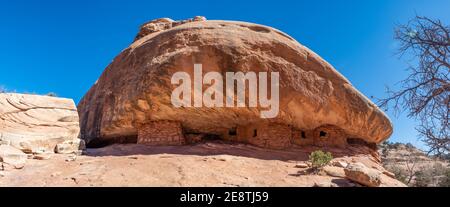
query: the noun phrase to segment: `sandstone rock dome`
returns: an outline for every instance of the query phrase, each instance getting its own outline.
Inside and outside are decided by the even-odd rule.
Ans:
[[[300,145],[313,144],[324,145],[329,144],[338,145],[357,140],[369,143],[378,143],[388,138],[392,132],[392,125],[384,113],[368,99],[353,87],[349,81],[318,55],[281,31],[270,27],[250,23],[231,21],[210,21],[200,17],[191,20],[175,21],[167,18],[154,20],[143,25],[134,42],[116,57],[80,102],[78,106],[82,138],[89,142],[98,141],[121,141],[125,139],[149,141],[148,137],[158,143],[167,137],[167,143],[184,143],[184,138],[188,139],[201,134],[250,143],[271,148],[283,148],[295,143]],[[171,93],[176,86],[171,84],[171,78],[174,73],[182,71],[192,74],[195,63],[202,63],[204,72],[216,71],[223,74],[228,71],[280,72],[280,112],[277,118],[269,119],[261,119],[258,109],[252,108],[174,108],[171,102]]]

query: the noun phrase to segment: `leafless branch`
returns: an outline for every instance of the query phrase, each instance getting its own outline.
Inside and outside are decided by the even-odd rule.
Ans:
[[[380,107],[387,109],[392,108],[396,114],[406,111],[409,117],[419,120],[421,124],[417,129],[422,139],[430,148],[430,153],[435,153],[439,155],[450,153],[449,128],[450,102],[450,82],[449,78],[450,68],[450,27],[437,20],[433,20],[428,17],[417,16],[406,25],[399,25],[395,32],[395,39],[399,41],[400,45],[398,53],[400,57],[409,56],[415,57],[411,64],[416,66],[408,68],[409,74],[407,78],[399,83],[400,89],[397,90],[387,89],[388,97],[383,99],[379,100]]]

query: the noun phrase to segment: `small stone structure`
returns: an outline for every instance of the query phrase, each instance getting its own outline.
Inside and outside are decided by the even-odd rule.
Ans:
[[[351,143],[347,142],[349,138],[344,131],[335,126],[329,125],[325,125],[312,130],[300,130],[288,125],[277,123],[271,123],[265,122],[233,127],[222,134],[211,135],[203,134],[184,134],[182,123],[171,121],[154,121],[146,124],[141,124],[138,130],[138,136],[137,143],[149,145],[179,145],[196,143],[211,136],[228,141],[251,144],[259,147],[271,149],[285,149],[294,146],[315,146],[324,147],[328,146],[337,147],[344,147]]]
[[[291,146],[292,130],[290,126],[282,124],[270,123],[262,123],[258,124],[253,124],[245,126],[239,126],[235,129],[231,129],[228,133],[224,135],[224,139],[231,141],[243,142],[255,145],[260,147],[274,149],[283,149]]]
[[[165,121],[154,121],[149,123],[143,124],[138,128],[138,137],[137,142],[138,144],[155,145],[182,145],[185,143],[185,139],[183,133],[181,124],[179,122]]]
[[[276,123],[263,123],[261,124],[254,124],[236,127],[236,133],[233,128],[229,133],[224,136],[227,140],[247,143],[264,148],[275,149],[284,149],[294,145],[301,146],[313,145],[316,146],[328,146],[343,147],[347,145],[346,135],[342,130],[335,126],[327,125],[311,130],[300,130],[288,125]]]
[[[323,147],[326,146],[342,147],[347,145],[347,136],[344,131],[335,126],[329,125],[325,125],[312,130],[303,130],[293,129],[292,134],[293,132],[292,140],[295,145],[304,146],[311,145]]]

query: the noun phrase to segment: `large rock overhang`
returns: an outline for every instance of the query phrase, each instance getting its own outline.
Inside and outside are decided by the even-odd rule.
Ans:
[[[322,58],[284,33],[269,27],[250,23],[226,21],[201,21],[187,23],[149,34],[137,40],[120,54],[113,61],[105,70],[97,82],[82,99],[78,106],[81,123],[82,137],[89,141],[91,139],[105,139],[123,136],[132,136],[137,134],[137,125],[154,120],[168,120],[180,122],[186,132],[205,133],[217,133],[237,125],[246,125],[258,122],[274,122],[289,125],[302,130],[311,130],[328,124],[343,129],[350,138],[359,138],[371,143],[379,143],[387,139],[392,133],[392,124],[386,115],[366,97],[352,86],[350,82]],[[170,81],[173,74],[182,70],[192,75],[195,63],[202,63],[204,72],[214,71],[221,73],[231,71],[280,72],[280,115],[273,119],[261,119],[259,110],[251,108],[174,108],[170,100],[171,93],[175,86]]]

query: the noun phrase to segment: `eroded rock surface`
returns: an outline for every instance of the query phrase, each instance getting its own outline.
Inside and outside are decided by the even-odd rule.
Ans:
[[[321,145],[322,139],[339,146],[348,138],[360,139],[370,143],[378,143],[388,138],[392,132],[391,123],[381,110],[352,86],[350,82],[322,58],[284,33],[271,27],[249,23],[228,21],[211,21],[198,17],[188,21],[175,21],[166,18],[155,20],[143,25],[133,44],[118,55],[84,97],[78,105],[83,138],[88,141],[138,136],[139,126],[155,121],[174,121],[182,124],[184,133],[222,135],[233,134],[237,126],[238,141],[242,140],[238,135],[242,131],[249,136],[259,134],[251,141],[260,146],[266,144],[268,148],[286,148],[293,141],[283,140],[285,133],[292,135],[296,131],[287,131],[282,126],[289,126],[298,131],[297,137],[304,136],[324,137],[313,141],[304,141],[305,145],[316,144]],[[181,71],[188,73],[193,77],[193,68],[196,63],[202,63],[204,73],[214,71],[223,74],[227,72],[280,72],[280,112],[277,118],[265,120],[260,118],[260,108],[174,108],[170,99],[172,91],[176,86],[171,84],[171,78],[174,73]],[[254,132],[252,126],[263,126],[264,133]],[[321,127],[332,132],[322,133]],[[280,139],[279,143],[265,137],[272,139]],[[332,136],[343,137],[339,140]],[[266,136],[260,138],[260,133]]]
[[[27,158],[27,155],[23,152],[22,151],[10,146],[6,145],[0,145],[0,171],[2,171],[6,169],[21,169],[25,166]]]
[[[60,98],[46,96],[6,93],[0,93],[0,144],[10,145],[27,153],[31,153],[41,151],[53,152],[57,144],[69,140],[76,139],[79,135],[79,123],[77,110],[74,101],[70,99]]]
[[[364,164],[360,163],[351,163],[344,169],[345,175],[347,178],[353,181],[364,185],[370,187],[379,187],[381,184],[381,172],[374,169],[371,169],[365,166]]]
[[[328,175],[303,174],[309,169],[297,167],[307,163],[309,152],[319,149],[312,147],[303,147],[299,149],[294,149],[278,151],[259,148],[253,146],[238,144],[226,144],[213,142],[184,146],[114,145],[97,149],[87,149],[86,154],[76,157],[72,155],[54,154],[50,160],[42,160],[30,159],[22,170],[6,171],[4,177],[0,177],[0,186],[157,186],[169,186],[198,187],[205,186],[214,187],[219,186],[278,187],[310,187],[314,186],[325,187],[353,187],[362,185],[348,179],[342,175],[343,168],[333,167],[327,167]],[[378,168],[382,169],[379,163],[373,161],[367,148],[350,148],[346,150],[331,148],[326,151],[329,151],[336,157],[334,161],[351,162],[360,162],[373,169]],[[399,187],[405,185],[394,179],[381,175],[381,186]]]

